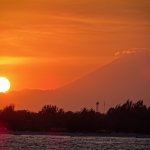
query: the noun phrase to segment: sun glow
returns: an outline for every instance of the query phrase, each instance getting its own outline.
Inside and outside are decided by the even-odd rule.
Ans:
[[[3,77],[0,77],[0,93],[4,93],[7,92],[10,88],[10,82],[7,78]]]

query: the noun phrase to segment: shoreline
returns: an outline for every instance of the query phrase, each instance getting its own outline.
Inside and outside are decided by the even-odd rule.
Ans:
[[[84,137],[88,136],[95,137],[93,136],[100,137],[119,137],[123,138],[127,137],[131,138],[129,137],[133,138],[131,137],[136,138],[150,138],[150,134],[146,134],[132,133],[118,133],[114,132],[110,133],[103,133],[87,132],[39,132],[23,131],[10,131],[12,132],[0,133],[0,135],[4,134],[13,135],[42,135],[57,136],[69,136],[73,137],[74,135],[74,137],[79,136],[86,136]]]

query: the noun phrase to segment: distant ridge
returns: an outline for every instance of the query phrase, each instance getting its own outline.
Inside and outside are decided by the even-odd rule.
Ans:
[[[150,106],[150,91],[149,93],[150,87],[150,50],[143,50],[129,54],[123,55],[111,63],[90,73],[82,78],[54,91],[30,90],[25,90],[16,92],[12,92],[7,95],[0,95],[0,102],[3,106],[11,103],[15,104],[17,109],[22,108],[33,110],[33,111],[38,110],[45,104],[54,104],[58,106],[62,107],[66,110],[79,110],[84,107],[93,108],[95,109],[95,102],[98,101],[100,102],[100,110],[103,111],[104,100],[106,104],[106,109],[119,103],[122,103],[128,99],[135,100],[143,99],[146,104]],[[31,100],[35,104],[34,106],[30,106]]]

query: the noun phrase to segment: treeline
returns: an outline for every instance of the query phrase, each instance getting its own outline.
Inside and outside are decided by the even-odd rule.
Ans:
[[[141,101],[134,103],[129,100],[123,104],[109,109],[106,114],[96,112],[92,109],[88,109],[84,108],[79,112],[72,112],[70,111],[66,112],[62,109],[52,105],[46,105],[37,113],[24,110],[15,110],[13,105],[8,106],[0,111],[0,131],[8,130],[11,131],[26,131],[45,132],[49,132],[53,131],[57,132],[61,131],[66,132],[94,132],[109,133],[113,132],[136,133],[143,133],[150,134],[150,107],[148,107]]]

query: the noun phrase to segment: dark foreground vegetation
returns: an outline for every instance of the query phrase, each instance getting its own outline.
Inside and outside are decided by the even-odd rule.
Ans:
[[[113,132],[134,133],[139,133],[150,134],[150,107],[146,107],[143,103],[143,101],[139,101],[135,103],[129,100],[122,105],[118,105],[114,108],[109,109],[106,114],[102,114],[95,111],[91,109],[89,110],[85,108],[78,112],[70,112],[72,111],[65,112],[61,109],[55,106],[50,105],[46,105],[37,113],[24,110],[15,110],[13,105],[7,107],[0,111],[0,130],[4,132],[5,131],[19,131],[52,132],[50,131],[57,132],[92,132],[109,133]]]

